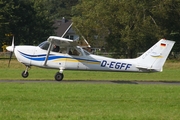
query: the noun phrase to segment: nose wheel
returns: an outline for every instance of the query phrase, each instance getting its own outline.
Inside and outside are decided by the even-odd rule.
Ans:
[[[29,75],[29,73],[25,71],[22,72],[22,77],[25,78],[27,78]]]
[[[22,76],[23,78],[27,78],[29,75],[28,71],[29,67],[30,66],[26,66],[26,69],[22,72]]]

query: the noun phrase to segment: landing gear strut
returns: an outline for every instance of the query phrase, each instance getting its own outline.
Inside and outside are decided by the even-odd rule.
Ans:
[[[63,74],[63,70],[64,69],[60,68],[60,71],[55,74],[55,76],[54,76],[56,81],[62,81],[64,76]]]
[[[29,67],[30,66],[26,66],[26,67],[25,71],[22,72],[22,76],[23,78],[27,78],[29,75],[28,71]]]

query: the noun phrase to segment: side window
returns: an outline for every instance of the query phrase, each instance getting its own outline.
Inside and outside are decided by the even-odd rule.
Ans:
[[[67,54],[67,47],[61,47],[60,49],[60,53],[65,54]]]
[[[85,55],[90,55],[90,53],[85,50],[84,51]]]
[[[87,52],[91,50],[88,48],[83,48],[83,50],[85,54],[86,55],[90,55],[92,53]]]
[[[69,49],[68,54],[70,55],[77,56],[81,56],[82,55],[80,51],[81,50],[76,49],[72,47],[70,48]]]

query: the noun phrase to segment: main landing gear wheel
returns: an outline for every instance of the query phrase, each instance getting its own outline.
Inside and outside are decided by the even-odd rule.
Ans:
[[[24,71],[22,73],[22,77],[25,78],[27,78],[29,74],[28,72]]]
[[[63,77],[64,77],[63,73],[61,73],[57,72],[55,75],[55,80],[58,81],[62,81]]]

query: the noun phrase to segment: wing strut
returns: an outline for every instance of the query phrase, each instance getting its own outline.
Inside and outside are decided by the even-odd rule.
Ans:
[[[47,54],[43,65],[46,66],[48,59],[52,46],[52,40],[50,40],[50,43]]]

